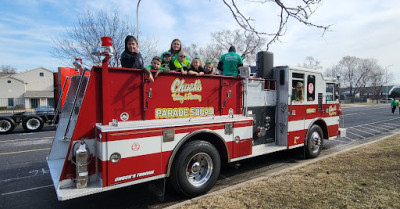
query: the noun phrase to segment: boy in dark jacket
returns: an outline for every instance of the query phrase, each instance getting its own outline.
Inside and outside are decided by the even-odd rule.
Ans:
[[[130,35],[128,35],[125,40],[125,50],[122,54],[121,57],[121,63],[122,67],[127,68],[131,68],[142,69],[144,68],[143,59],[140,53],[138,44],[136,38]]]

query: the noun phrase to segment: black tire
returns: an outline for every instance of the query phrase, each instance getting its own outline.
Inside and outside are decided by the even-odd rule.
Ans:
[[[181,194],[190,197],[195,197],[207,193],[215,184],[219,176],[221,165],[220,155],[215,147],[208,142],[204,141],[193,141],[184,145],[181,150],[175,158],[172,166],[170,178],[172,184],[175,190]]]
[[[0,118],[0,134],[5,134],[9,133],[13,131],[15,127],[16,126],[14,121],[10,118]]]
[[[23,119],[22,124],[23,127],[26,132],[34,132],[39,131],[43,128],[44,124],[44,123],[43,119],[37,116],[28,116]]]
[[[307,139],[305,146],[305,152],[306,158],[310,159],[311,158],[316,158],[320,153],[322,149],[323,145],[323,132],[320,126],[316,125],[313,125],[309,130],[307,134]]]

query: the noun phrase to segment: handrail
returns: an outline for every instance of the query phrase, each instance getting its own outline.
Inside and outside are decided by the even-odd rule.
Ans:
[[[60,95],[58,99],[58,102],[56,107],[55,114],[51,122],[51,125],[54,125],[55,123],[55,121],[58,115],[59,115],[59,111],[60,107],[62,104],[62,99],[64,92],[64,90],[68,81],[71,78],[68,76],[67,75],[62,89]]]
[[[85,67],[81,75],[76,92],[71,110],[70,114],[69,112],[69,116],[68,119],[69,117],[67,128],[65,133],[63,139],[65,139],[68,137],[65,135],[69,132],[71,117],[72,119],[72,113],[73,113],[76,106],[76,104],[77,98],[81,88],[83,80],[84,80],[83,78],[85,77],[86,71],[89,71],[90,73],[90,70],[86,68]]]

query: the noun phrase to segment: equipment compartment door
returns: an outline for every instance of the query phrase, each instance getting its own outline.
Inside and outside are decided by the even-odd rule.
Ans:
[[[108,134],[106,146],[107,154],[107,177],[108,185],[111,185],[145,178],[161,174],[161,147],[162,133],[160,129],[154,129],[152,130],[140,130],[120,132],[109,132]],[[111,158],[118,158],[119,154],[121,158],[120,162],[111,162]]]

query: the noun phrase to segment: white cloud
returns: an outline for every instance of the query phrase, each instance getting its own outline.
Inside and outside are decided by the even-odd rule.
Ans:
[[[302,63],[306,56],[312,56],[321,61],[324,68],[330,67],[338,62],[344,56],[348,55],[363,58],[376,58],[383,67],[390,66],[388,70],[394,72],[400,68],[400,62],[398,58],[400,46],[400,38],[397,34],[400,26],[400,1],[394,0],[378,1],[348,0],[337,0],[333,1],[325,0],[311,19],[315,24],[326,25],[332,24],[330,32],[321,37],[322,31],[318,29],[307,27],[295,21],[290,22],[287,33],[282,39],[282,43],[272,45],[271,50],[275,55],[275,64],[280,65],[296,65]],[[50,55],[51,39],[59,35],[74,24],[78,15],[86,9],[93,11],[100,10],[117,11],[131,24],[136,25],[136,9],[137,1],[126,0],[66,1],[49,0],[41,1],[16,0],[11,2],[7,2],[0,9],[0,40],[2,48],[0,64],[13,66],[19,69],[31,69],[45,64],[54,68],[63,64]],[[160,51],[169,49],[171,41],[175,38],[181,39],[184,45],[196,44],[203,45],[209,43],[211,38],[210,33],[226,29],[234,29],[238,27],[229,10],[220,0],[197,1],[193,0],[179,0],[173,1],[154,0],[140,2],[139,24],[142,37],[158,40],[158,47]],[[272,1],[262,5],[253,3],[249,1],[236,1],[244,14],[255,19],[254,25],[260,30],[273,31],[277,26],[277,9]]]

